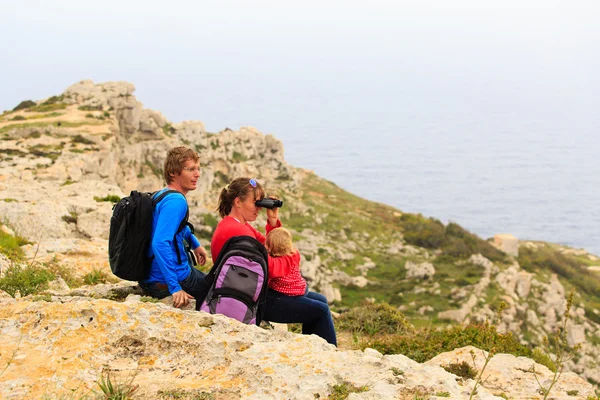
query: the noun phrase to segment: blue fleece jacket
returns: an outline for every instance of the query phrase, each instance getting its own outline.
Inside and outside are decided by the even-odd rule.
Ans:
[[[152,240],[148,255],[154,257],[146,283],[161,283],[166,284],[171,294],[182,290],[179,283],[188,277],[191,272],[191,267],[184,249],[183,239],[189,243],[192,249],[197,248],[200,244],[193,234],[188,226],[176,235],[174,244],[173,239],[181,222],[185,217],[188,207],[184,195],[180,193],[172,193],[165,196],[156,206],[153,213],[153,221]],[[176,245],[179,249],[181,263],[177,263]],[[156,193],[156,197],[168,188],[166,188]]]

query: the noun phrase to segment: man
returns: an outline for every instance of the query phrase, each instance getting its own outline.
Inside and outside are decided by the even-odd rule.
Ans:
[[[140,282],[140,286],[151,296],[157,298],[163,298],[169,295],[173,295],[173,306],[179,308],[187,305],[192,298],[197,298],[203,290],[205,274],[190,265],[184,247],[184,239],[190,246],[200,265],[206,264],[207,253],[187,226],[180,232],[176,232],[189,211],[185,195],[190,191],[196,189],[201,170],[199,163],[199,155],[194,151],[184,146],[169,149],[164,165],[164,178],[168,186],[155,194],[154,198],[167,190],[174,190],[180,193],[168,193],[156,206],[153,213],[153,221],[152,240],[149,252],[149,256],[153,258],[148,278]]]

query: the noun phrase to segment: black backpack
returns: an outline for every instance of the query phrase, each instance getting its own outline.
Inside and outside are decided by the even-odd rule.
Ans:
[[[263,316],[268,286],[268,255],[265,246],[251,236],[236,236],[229,239],[224,245],[210,271],[205,278],[204,293],[196,299],[196,310],[200,310],[215,314],[225,315],[247,324],[260,324]]]
[[[121,279],[132,281],[138,281],[146,278],[154,256],[148,258],[147,253],[151,240],[153,212],[155,206],[167,195],[171,193],[181,193],[174,190],[166,190],[154,199],[155,192],[151,193],[132,191],[129,196],[123,198],[113,206],[113,214],[111,218],[108,249],[110,266],[113,273]],[[188,223],[189,209],[184,219],[180,224],[176,233],[177,235]],[[175,237],[173,241],[176,250],[179,264],[181,259]]]

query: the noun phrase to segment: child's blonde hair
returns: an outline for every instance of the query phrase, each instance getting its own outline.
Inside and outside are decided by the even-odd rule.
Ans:
[[[276,257],[282,256],[294,253],[296,250],[293,244],[292,235],[287,229],[283,228],[276,228],[269,232],[267,235],[265,244],[268,251],[271,256]]]

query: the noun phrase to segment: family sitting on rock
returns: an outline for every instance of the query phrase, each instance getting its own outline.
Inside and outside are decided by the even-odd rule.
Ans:
[[[268,290],[262,318],[267,321],[281,323],[302,323],[302,334],[316,334],[332,344],[337,345],[332,316],[325,297],[318,293],[308,291],[307,284],[299,272],[300,255],[293,245],[290,232],[283,228],[279,216],[279,208],[267,209],[266,237],[249,224],[258,218],[262,208],[255,204],[266,197],[262,185],[254,179],[243,177],[235,179],[223,188],[218,199],[218,211],[222,219],[215,229],[211,243],[212,258],[216,261],[226,242],[233,237],[247,236],[257,240],[268,250]],[[180,257],[185,253],[185,242],[189,245],[200,265],[206,264],[207,254],[188,226],[180,230],[180,223],[189,214],[185,195],[196,188],[201,172],[198,153],[186,147],[176,147],[168,151],[164,166],[164,176],[167,187],[155,193],[155,197],[168,190],[177,191],[167,194],[153,209],[152,239],[149,251],[152,261],[148,277],[139,283],[145,293],[156,298],[163,298],[172,295],[174,307],[183,307],[193,298],[201,302],[206,293],[205,274],[190,265],[187,257]]]

